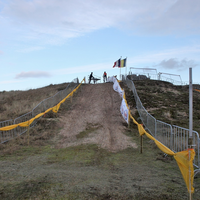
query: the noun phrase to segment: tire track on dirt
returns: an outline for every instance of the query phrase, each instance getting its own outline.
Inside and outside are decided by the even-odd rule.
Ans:
[[[113,83],[107,83],[103,84],[97,84],[83,85],[81,89],[77,94],[76,99],[74,99],[70,110],[65,113],[61,118],[61,122],[64,124],[64,128],[59,132],[60,139],[58,143],[58,147],[63,147],[74,146],[82,144],[87,144],[91,143],[96,144],[103,148],[107,149],[111,151],[116,151],[124,149],[130,146],[135,148],[137,147],[135,143],[131,142],[129,137],[124,134],[123,133],[127,127],[122,124],[124,124],[124,120],[121,115],[120,110],[121,98],[118,93],[113,90]],[[85,137],[77,140],[77,136],[82,132],[90,128],[94,130]]]
[[[114,116],[114,112],[113,114],[114,109],[112,109],[114,104],[113,101],[112,95],[111,95],[113,91],[111,89],[113,88],[110,88],[109,92],[108,90],[106,96],[108,97],[103,100],[105,101],[109,101],[110,103],[110,107],[106,109],[111,109],[109,110],[111,111],[106,113],[107,117],[105,119],[104,117],[105,130],[106,128],[109,134],[109,138],[110,146],[111,151],[113,148],[114,150],[115,140],[111,124],[112,124],[112,116]],[[106,104],[107,103],[103,104],[106,105]]]

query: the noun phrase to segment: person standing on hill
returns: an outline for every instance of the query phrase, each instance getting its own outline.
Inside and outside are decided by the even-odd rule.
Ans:
[[[104,70],[103,77],[104,84],[106,81],[107,83],[107,74]]]
[[[89,85],[91,81],[93,78],[94,80],[93,73],[92,71],[89,77]]]

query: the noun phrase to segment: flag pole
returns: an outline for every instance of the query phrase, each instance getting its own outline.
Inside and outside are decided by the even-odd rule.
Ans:
[[[122,55],[120,58],[120,81],[122,79],[121,76],[121,61]]]
[[[126,66],[124,67],[126,67],[125,78],[127,75],[127,56],[126,59]]]
[[[194,148],[193,147],[193,93],[192,76],[192,68],[189,68],[189,135],[188,144],[189,148]],[[189,199],[192,200],[191,187],[191,174],[190,163],[189,165]],[[190,149],[189,150],[189,163],[190,161]]]

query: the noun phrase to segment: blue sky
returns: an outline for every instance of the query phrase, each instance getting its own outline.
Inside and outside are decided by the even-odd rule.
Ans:
[[[199,77],[200,73],[200,0],[194,0],[100,0],[19,0],[0,0],[0,90],[26,90],[46,86],[50,84],[57,84],[70,81],[77,77],[81,80],[89,75],[91,71],[97,76],[102,76],[103,72],[107,70],[108,76],[119,75],[120,71],[118,68],[112,68],[115,61],[121,57],[123,58],[127,57],[127,69],[121,69],[121,73],[129,72],[130,67],[143,68],[156,68],[157,72],[161,72],[180,75],[182,80],[188,82],[189,76],[189,68],[192,67],[193,77],[193,83],[200,83]],[[136,71],[131,71],[138,73],[142,70]]]

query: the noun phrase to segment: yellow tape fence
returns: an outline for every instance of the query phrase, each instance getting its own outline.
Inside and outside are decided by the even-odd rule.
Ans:
[[[200,90],[198,89],[194,89],[195,91],[200,92]]]
[[[194,175],[194,171],[193,162],[195,155],[195,153],[194,149],[187,149],[187,150],[175,153],[171,150],[156,139],[145,130],[142,124],[140,124],[135,120],[131,114],[129,107],[126,100],[125,93],[124,91],[123,98],[126,103],[126,105],[129,110],[129,115],[130,119],[132,119],[134,124],[136,124],[138,128],[138,131],[140,135],[141,136],[145,134],[149,139],[153,140],[159,149],[165,153],[171,156],[173,156],[177,163],[182,174],[183,178],[185,182],[189,193],[193,193],[194,191],[193,185]],[[115,81],[113,77],[112,79],[113,83]],[[119,86],[120,88],[120,85]]]
[[[76,92],[85,79],[83,79],[79,85],[70,93],[62,100],[56,105],[55,106],[48,109],[44,112],[37,115],[33,118],[32,118],[29,120],[21,123],[8,126],[2,127],[1,126],[0,131],[6,131],[11,130],[19,126],[20,127],[27,127],[31,125],[34,120],[39,118],[45,114],[51,111],[51,110],[55,113],[57,113],[59,109],[61,104],[65,102],[65,100],[71,96],[73,96],[73,93]]]

